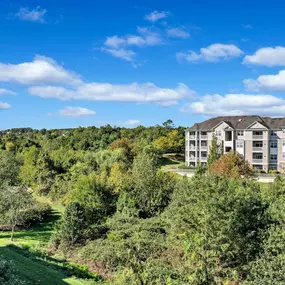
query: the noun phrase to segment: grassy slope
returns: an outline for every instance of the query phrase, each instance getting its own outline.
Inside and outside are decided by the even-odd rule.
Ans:
[[[83,280],[67,277],[64,273],[59,270],[55,270],[47,265],[46,265],[41,262],[36,262],[5,246],[9,244],[10,232],[0,232],[0,258],[11,260],[14,262],[16,269],[23,280],[27,281],[27,285],[65,285],[69,284],[74,285],[85,285],[90,284],[90,282]],[[27,230],[16,232],[14,236],[15,240],[12,244],[23,244],[31,246],[45,246],[49,240],[54,230],[55,222],[60,218],[63,208],[58,205],[52,205],[53,211],[51,216]]]

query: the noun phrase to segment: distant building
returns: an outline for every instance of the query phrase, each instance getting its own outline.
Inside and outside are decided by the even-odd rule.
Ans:
[[[228,152],[232,150],[237,152],[253,166],[253,168],[266,171],[271,170],[285,170],[285,117],[277,118],[254,116],[222,116],[210,119],[200,123],[196,123],[191,127],[186,130],[186,147],[185,151],[186,157],[185,159],[188,166],[195,166],[199,163],[206,165],[213,136],[216,137],[224,153]]]

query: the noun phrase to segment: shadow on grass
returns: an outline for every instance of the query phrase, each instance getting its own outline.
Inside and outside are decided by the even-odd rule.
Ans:
[[[41,284],[45,285],[49,284],[58,285],[70,284],[71,283],[64,281],[70,277],[75,277],[84,279],[89,280],[97,281],[101,281],[102,279],[99,275],[89,272],[86,266],[78,265],[69,263],[64,260],[59,260],[51,257],[45,254],[38,252],[31,252],[26,248],[22,248],[14,245],[10,245],[5,247],[0,248],[0,256],[4,259],[13,261],[20,277],[25,281],[27,285],[34,285]]]
[[[14,235],[14,241],[17,242],[31,243],[35,242],[44,244],[49,242],[51,236],[55,228],[56,223],[61,217],[60,213],[55,211],[50,211],[52,212],[41,221],[36,223],[29,228],[16,230],[15,234]],[[11,233],[9,231],[5,231],[0,233],[0,239],[10,239],[10,237]]]

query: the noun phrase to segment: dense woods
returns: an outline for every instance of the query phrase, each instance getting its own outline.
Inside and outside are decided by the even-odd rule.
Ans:
[[[42,130],[20,129],[3,132],[1,136],[0,166],[1,188],[1,201],[10,201],[0,205],[1,223],[11,227],[28,226],[39,219],[43,219],[48,211],[47,206],[36,202],[35,197],[44,196],[54,201],[59,201],[65,206],[65,210],[48,245],[49,254],[61,254],[79,263],[87,264],[89,269],[101,275],[105,284],[126,285],[153,285],[268,284],[284,284],[285,228],[285,180],[278,176],[273,184],[262,185],[254,181],[250,167],[235,152],[219,156],[212,150],[211,164],[208,170],[199,166],[191,179],[161,170],[162,155],[166,153],[181,153],[184,149],[184,131],[182,127],[177,128],[169,121],[160,126],[146,128],[141,126],[133,129],[115,128],[110,126],[83,128],[68,130]]]

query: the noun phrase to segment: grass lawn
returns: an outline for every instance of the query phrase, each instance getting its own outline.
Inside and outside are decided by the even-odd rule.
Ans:
[[[18,274],[20,275],[22,280],[26,281],[26,285],[65,285],[69,284],[74,285],[86,285],[92,283],[85,280],[76,279],[71,277],[68,277],[61,272],[61,270],[56,270],[41,262],[36,262],[18,253],[12,249],[8,247],[0,247],[0,256],[7,260],[12,260],[16,268]]]
[[[65,285],[69,284],[74,285],[87,285],[94,284],[94,282],[86,280],[69,277],[62,271],[60,267],[56,268],[51,266],[43,261],[36,261],[23,255],[12,248],[7,246],[10,242],[10,232],[0,232],[0,259],[12,260],[16,268],[17,272],[26,283],[26,285]],[[28,229],[15,232],[13,245],[16,245],[25,244],[23,245],[44,247],[48,242],[53,232],[56,221],[60,219],[63,209],[61,205],[51,204],[53,210],[51,215],[41,222]],[[40,198],[40,202],[48,202],[46,199]]]
[[[175,154],[164,154],[160,159],[160,161],[162,165],[162,169],[165,170],[173,168],[177,168],[179,166],[183,166],[185,165],[184,156],[179,155]]]

